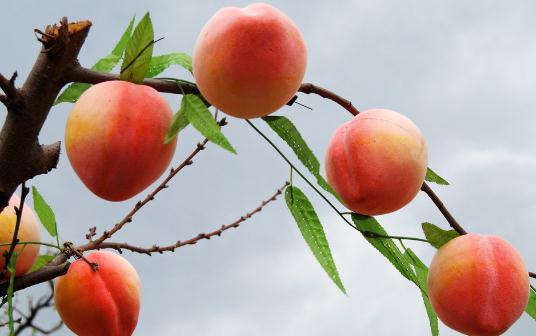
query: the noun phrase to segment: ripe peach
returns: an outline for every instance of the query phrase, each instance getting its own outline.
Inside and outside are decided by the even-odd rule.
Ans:
[[[137,273],[131,264],[125,259],[117,254],[106,251],[99,251],[89,254],[86,258],[91,262],[98,263],[98,270],[94,272],[87,262],[81,259],[74,261],[65,275],[58,278],[55,284],[54,299],[57,310],[63,322],[75,333],[80,336],[125,336],[132,335],[137,323],[140,306],[140,281]]]
[[[462,333],[469,335],[499,335],[506,331],[522,314],[528,302],[529,292],[529,281],[527,268],[522,258],[512,245],[499,237],[474,234],[469,234],[453,239],[439,249],[433,259],[429,270],[428,281],[429,290],[428,295],[439,318],[448,326]]]
[[[243,8],[227,7],[220,9],[204,26],[198,37],[193,54],[193,73],[200,91],[205,98],[218,109],[230,115],[241,118],[249,118],[265,116],[279,109],[289,101],[299,88],[305,72],[307,60],[307,52],[301,33],[293,22],[284,13],[268,4],[256,3]]]
[[[411,120],[396,112],[384,109],[372,109],[361,113],[348,122],[338,128],[332,138],[327,151],[325,162],[328,181],[349,209],[364,215],[380,215],[395,211],[401,208],[413,199],[423,183],[427,168],[427,146],[424,138],[420,131]]]
[[[124,81],[108,81],[93,86],[82,95],[74,106],[67,121],[66,130],[66,146],[67,154],[73,168],[84,184],[94,193],[101,198],[112,201],[122,201],[133,197],[154,182],[166,169],[174,153],[176,145],[176,138],[167,144],[163,143],[172,115],[171,108],[164,98],[153,88]]]
[[[20,206],[20,198],[13,194],[8,205],[0,214],[0,244],[11,243],[16,224],[16,214],[13,206]],[[19,242],[32,241],[40,242],[40,227],[35,214],[31,208],[25,203],[23,209],[18,235]],[[31,267],[35,261],[39,252],[40,246],[35,244],[21,245],[16,246],[14,251],[19,253],[16,262],[15,273],[16,277],[25,274]],[[5,264],[4,252],[9,251],[9,246],[0,246],[0,270],[2,270]]]

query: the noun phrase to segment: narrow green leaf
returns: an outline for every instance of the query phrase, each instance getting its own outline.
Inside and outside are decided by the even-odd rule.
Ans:
[[[426,181],[435,183],[441,185],[450,185],[449,182],[444,179],[433,171],[432,169],[428,168],[427,167],[427,172],[425,178]]]
[[[424,222],[420,225],[422,225],[422,229],[424,233],[427,240],[430,244],[438,249],[449,241],[459,236],[459,234],[454,230],[444,230],[440,228],[433,224]]]
[[[170,142],[175,136],[187,126],[189,125],[189,121],[188,120],[184,114],[182,109],[175,113],[174,115],[171,122],[167,132],[165,136],[164,143],[166,144]]]
[[[8,272],[10,273],[8,291],[7,290],[8,306],[8,321],[9,335],[15,335],[14,323],[13,314],[13,306],[14,284],[15,272],[16,262],[18,257],[18,253],[14,252],[9,261],[7,268]]]
[[[536,320],[536,293],[531,287],[530,289],[529,301],[525,311],[525,312],[535,320]]]
[[[336,193],[320,173],[320,163],[299,132],[292,122],[287,118],[283,116],[267,116],[262,118],[270,127],[274,131],[287,143],[301,162],[317,180],[317,184],[330,193],[339,198]]]
[[[146,77],[151,78],[159,74],[165,70],[170,66],[174,64],[180,65],[191,73],[192,73],[192,60],[190,56],[185,53],[176,52],[172,53],[153,57],[150,62],[148,70]]]
[[[135,28],[131,38],[128,41],[125,50],[125,54],[121,69],[120,79],[127,80],[136,83],[142,82],[147,73],[151,59],[153,50],[154,38],[153,28],[149,13],[147,12]]]
[[[236,154],[236,151],[221,131],[220,127],[202,100],[196,95],[192,94],[188,94],[182,97],[180,113],[181,111],[188,121],[195,128],[204,136],[212,142],[229,151]]]
[[[402,253],[392,239],[386,238],[368,237],[366,233],[369,232],[383,236],[388,235],[387,233],[374,217],[365,216],[357,214],[352,214],[352,219],[356,227],[360,230],[364,232],[363,234],[367,241],[373,245],[381,254],[385,256],[402,275],[410,281],[415,282],[415,274],[407,258]]]
[[[38,216],[42,224],[52,237],[57,237],[57,226],[54,212],[51,208],[45,201],[41,194],[40,194],[35,186],[32,186],[32,190],[34,205],[34,209]]]
[[[298,188],[294,186],[289,186],[285,192],[285,197],[286,203],[299,228],[302,235],[317,260],[330,278],[345,295],[346,291],[339,276],[336,266],[333,260],[329,245],[322,226],[312,205],[303,192]]]
[[[29,270],[28,273],[30,273],[39,269],[50,262],[55,257],[52,255],[39,255],[36,259],[34,263]]]
[[[433,336],[439,335],[438,324],[438,318],[429,299],[428,294],[428,286],[427,282],[428,272],[428,268],[418,257],[411,249],[406,249],[404,254],[410,262],[414,267],[415,272],[416,276],[416,280],[418,284],[429,321],[431,332]]]
[[[101,72],[109,72],[117,65],[123,54],[126,44],[130,37],[132,32],[134,21],[133,17],[129,24],[129,25],[116,45],[110,54],[100,60],[92,66],[92,69]],[[58,104],[64,102],[69,102],[73,103],[77,101],[81,94],[87,90],[92,85],[85,83],[72,83],[59,95],[54,104]]]

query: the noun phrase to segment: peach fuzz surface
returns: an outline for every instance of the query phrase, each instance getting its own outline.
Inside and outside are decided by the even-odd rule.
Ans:
[[[176,138],[167,144],[162,143],[172,118],[172,111],[166,100],[154,88],[123,81],[109,81],[92,86],[82,95],[74,106],[67,120],[66,133],[66,149],[71,165],[84,184],[96,195],[109,201],[122,201],[130,198],[139,193],[161,176],[168,166],[176,147]]]
[[[396,112],[384,109],[372,109],[360,113],[351,120],[339,127],[334,134],[328,147],[325,162],[328,182],[340,196],[346,206],[351,210],[364,215],[379,215],[388,213],[398,210],[411,201],[417,194],[424,180],[427,169],[427,146],[424,138],[420,131],[411,120]]]
[[[448,326],[455,330],[468,335],[478,335],[487,336],[500,335],[508,329],[522,314],[528,302],[529,292],[529,280],[527,268],[522,258],[512,245],[501,238],[494,236],[485,236],[477,234],[468,234],[453,239],[439,249],[432,261],[428,276],[429,298],[439,318]]]
[[[79,336],[129,336],[134,332],[138,318],[140,306],[140,281],[137,273],[131,264],[125,259],[117,254],[106,251],[98,251],[85,256],[90,262],[98,263],[98,270],[94,272],[87,262],[81,259],[74,261],[68,270],[67,274],[58,278],[55,284],[55,294],[54,298],[57,310],[61,318],[68,328]]]
[[[40,227],[36,216],[32,209],[25,203],[23,209],[18,235],[19,242],[27,242],[31,241],[36,242],[40,242]],[[8,205],[0,214],[0,244],[11,243],[16,224],[16,214],[13,206],[19,207],[20,203],[20,198],[14,194],[10,200]],[[35,261],[39,252],[40,246],[36,244],[30,244],[26,245],[17,245],[14,252],[19,253],[16,261],[15,276],[19,276],[25,274],[31,267]],[[0,270],[2,270],[5,264],[5,259],[3,253],[9,251],[9,246],[2,246],[0,249]]]
[[[292,98],[299,88],[306,69],[307,59],[307,51],[302,35],[292,20],[279,10],[267,4],[257,3],[244,8],[228,7],[220,9],[205,25],[199,35],[193,52],[193,73],[200,91],[205,98],[218,109],[230,115],[241,118],[249,118],[265,116],[284,106]]]

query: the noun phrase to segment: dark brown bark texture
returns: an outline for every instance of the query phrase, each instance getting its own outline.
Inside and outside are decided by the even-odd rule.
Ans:
[[[67,24],[67,19],[63,18],[60,25],[48,26],[44,32],[35,31],[43,45],[40,53],[29,75],[21,88],[15,88],[14,78],[8,82],[2,81],[1,87],[5,94],[2,99],[8,110],[3,126],[0,132],[0,210],[6,206],[12,194],[21,183],[37,175],[44,174],[55,168],[58,162],[60,151],[60,142],[47,145],[40,145],[38,136],[56,97],[66,82],[66,73],[78,66],[77,57],[88,33],[91,23],[86,21]]]

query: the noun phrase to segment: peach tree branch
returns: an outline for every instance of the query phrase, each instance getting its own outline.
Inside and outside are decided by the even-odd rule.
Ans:
[[[277,198],[290,183],[286,181],[281,188],[280,188],[269,198],[265,200],[256,208],[250,212],[229,224],[223,225],[220,228],[208,233],[201,233],[187,240],[177,242],[168,246],[159,246],[155,245],[145,248],[136,246],[126,243],[108,242],[104,242],[98,245],[98,249],[106,249],[104,248],[114,249],[121,253],[123,249],[138,253],[145,254],[150,256],[154,253],[174,252],[178,248],[189,245],[194,245],[201,240],[208,240],[213,237],[216,236],[220,237],[222,233],[230,229],[239,227],[242,223],[261,211],[268,204],[276,200]],[[86,248],[96,249],[97,248],[88,245],[78,248],[82,251],[86,251]]]
[[[58,330],[63,326],[63,322],[60,320],[57,324],[52,327],[48,329],[43,328],[34,324],[34,320],[42,309],[53,308],[54,289],[52,281],[48,281],[50,291],[48,295],[40,298],[35,305],[34,305],[30,299],[29,304],[29,309],[28,313],[23,313],[17,309],[24,319],[25,320],[20,319],[20,323],[15,331],[15,335],[20,335],[25,329],[30,328],[43,334],[47,335],[52,333]]]
[[[169,246],[154,246],[147,248],[139,247],[125,243],[116,243],[103,241],[102,243],[95,245],[90,243],[77,247],[71,248],[79,252],[83,252],[105,248],[111,248],[120,251],[124,249],[139,253],[150,254],[154,252],[161,253],[174,250],[184,246],[196,244],[198,241],[216,236],[220,236],[223,232],[233,228],[239,227],[242,223],[256,214],[262,211],[265,206],[271,202],[275,201],[282,192],[284,188],[288,187],[289,182],[285,182],[285,184],[274,193],[271,197],[264,201],[256,208],[252,211],[242,216],[232,223],[224,225],[217,229],[208,233],[202,233],[187,240],[181,241]],[[66,249],[55,257],[50,263],[31,273],[22,276],[15,279],[14,288],[14,292],[41,283],[51,280],[66,273],[70,265],[68,260],[74,253],[70,249]],[[0,284],[0,297],[7,294],[8,283],[4,282]]]
[[[15,75],[9,80],[3,76],[0,77],[0,86],[5,94],[1,98],[7,109],[7,114],[0,133],[0,211],[6,206],[14,190],[23,182],[37,175],[46,173],[56,167],[59,158],[60,148],[59,142],[49,145],[41,145],[38,140],[38,136],[56,97],[65,83],[65,72],[77,64],[77,56],[85,40],[91,25],[90,21],[85,21],[69,24],[64,17],[59,25],[49,26],[43,32],[36,30],[43,46],[28,77],[20,89],[16,88],[14,83]]]

